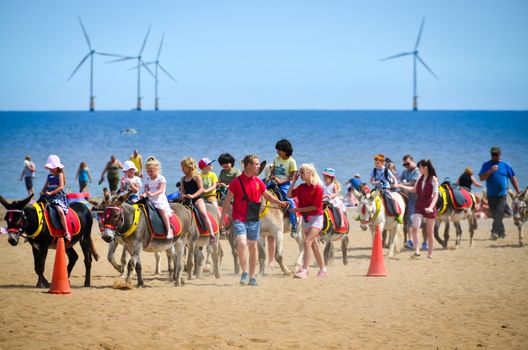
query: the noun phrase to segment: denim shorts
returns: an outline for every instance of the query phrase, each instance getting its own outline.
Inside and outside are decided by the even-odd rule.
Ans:
[[[234,230],[237,236],[240,235],[246,235],[248,240],[257,240],[259,239],[260,229],[260,222],[243,222],[238,220],[234,220],[233,225]]]

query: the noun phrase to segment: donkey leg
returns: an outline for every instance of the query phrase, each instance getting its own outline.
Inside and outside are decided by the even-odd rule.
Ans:
[[[175,243],[174,248],[174,259],[173,257],[174,272],[173,274],[174,278],[175,286],[181,286],[184,282],[182,277],[183,265],[183,259],[186,242],[182,238]]]
[[[116,263],[114,256],[116,250],[118,246],[118,244],[114,239],[113,241],[109,243],[107,258],[108,262],[120,273],[122,274],[125,267],[121,265],[121,266]]]
[[[166,251],[167,263],[167,269],[169,281],[172,282],[174,281],[174,271],[173,267],[174,263],[174,259],[176,258],[175,254],[175,250],[174,246],[168,250]]]
[[[136,264],[138,263],[141,250],[137,248],[136,247],[132,253],[127,265],[127,272],[126,281],[127,283],[131,283],[132,279],[132,274],[135,269],[137,274]],[[138,282],[141,277],[142,280],[142,278],[139,274],[138,277]]]
[[[160,276],[161,274],[161,256],[159,252],[155,252],[154,254],[155,258],[155,276]]]
[[[72,270],[76,263],[78,259],[78,255],[74,249],[72,248],[74,247],[70,247],[66,249],[66,254],[68,257],[68,266],[67,264],[68,277],[70,277],[71,273]]]
[[[45,264],[48,251],[48,247],[42,244],[39,250],[32,246],[32,250],[34,258],[34,268],[36,275],[37,273],[38,278],[36,286],[38,288],[49,288],[50,284],[44,276]]]
[[[219,266],[220,268],[220,259],[221,249],[220,242],[218,239],[212,248],[212,255],[213,269],[215,277],[215,278],[219,279],[220,277]]]
[[[202,277],[203,265],[204,260],[203,247],[199,247],[201,248],[195,250],[195,261],[194,273],[197,279]]]
[[[144,287],[144,281],[142,277],[142,269],[141,260],[139,256],[136,263],[135,269],[137,276],[138,281],[137,286],[140,287]]]
[[[275,239],[275,259],[279,265],[282,271],[285,275],[289,275],[289,270],[287,266],[284,264],[283,251],[284,235],[282,231],[278,232],[277,233]]]
[[[519,223],[518,228],[519,244],[520,247],[522,247],[524,246],[523,239],[523,223]]]
[[[438,218],[435,222],[434,229],[434,236],[438,243],[444,247],[445,249],[445,242],[440,238],[439,234],[440,226],[442,221],[439,219]]]
[[[394,227],[391,228],[389,232],[389,239],[388,246],[389,250],[388,253],[388,257],[394,257],[395,253],[395,248],[397,229],[397,224],[395,224]]]
[[[470,248],[473,247],[474,240],[473,240],[475,229],[476,217],[472,215],[469,215],[468,218],[468,222],[470,238]]]
[[[454,221],[453,223],[455,227],[456,235],[456,242],[455,247],[457,250],[460,246],[461,239],[462,233],[461,224],[460,226],[460,221]]]
[[[331,238],[328,231],[328,233],[324,236],[325,241],[323,241],[324,245],[324,249],[323,253],[324,261],[325,266],[328,266],[330,258],[331,252],[333,249]]]
[[[257,247],[258,251],[259,271],[256,276],[264,276],[265,274],[265,268],[266,252],[265,248],[266,246],[266,242],[267,238],[261,234],[258,241]]]
[[[84,287],[90,287],[91,283],[91,278],[92,256],[92,244],[91,239],[85,239],[80,241],[80,243],[82,251],[84,256],[85,272],[85,276]]]
[[[234,263],[234,273],[235,275],[239,275],[240,267],[238,257],[237,242],[235,233],[234,233],[232,228],[231,228],[228,234],[228,239],[232,254]]]
[[[190,280],[191,280],[193,276],[192,277],[194,262],[194,257],[195,243],[193,242],[189,245],[187,253],[187,279]]]
[[[346,265],[348,264],[348,255],[347,257],[349,240],[348,234],[344,234],[341,240],[341,247],[343,260],[343,264]]]

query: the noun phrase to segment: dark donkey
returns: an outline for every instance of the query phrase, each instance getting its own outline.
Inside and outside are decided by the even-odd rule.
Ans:
[[[36,288],[49,288],[50,284],[44,276],[46,259],[49,248],[56,249],[56,240],[51,234],[48,225],[43,217],[43,212],[40,216],[35,205],[27,205],[33,196],[32,195],[25,199],[18,201],[14,201],[10,203],[0,196],[0,202],[7,210],[5,219],[8,226],[8,241],[12,246],[16,246],[21,236],[25,238],[31,244],[34,258],[34,268],[38,278]],[[89,209],[82,203],[75,202],[70,205],[70,209],[76,212],[80,222],[80,229],[79,233],[72,236],[71,242],[66,242],[66,253],[68,257],[68,264],[67,269],[69,277],[79,256],[73,247],[79,241],[84,256],[85,270],[85,277],[84,286],[89,287],[91,283],[91,270],[92,256],[98,261],[98,256],[94,248],[91,236],[91,232],[93,220]]]

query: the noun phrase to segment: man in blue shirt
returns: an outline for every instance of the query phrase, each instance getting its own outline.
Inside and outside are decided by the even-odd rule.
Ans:
[[[499,237],[504,239],[505,235],[504,226],[502,220],[503,220],[506,204],[508,184],[509,179],[518,195],[520,193],[519,186],[513,170],[509,164],[501,159],[502,154],[500,147],[494,146],[490,149],[491,159],[483,164],[479,174],[480,181],[486,181],[487,195],[489,206],[493,221],[491,233],[491,237],[494,241]]]
[[[404,185],[413,187],[416,183],[420,177],[420,173],[416,164],[413,158],[410,154],[406,154],[402,159],[404,164],[402,164],[405,169],[401,173],[399,180]],[[404,221],[404,231],[405,239],[407,239],[410,226],[412,221],[411,218],[414,213],[415,206],[417,197],[416,193],[407,192],[408,200],[405,212]],[[414,248],[414,242],[409,238],[406,242],[408,248]],[[426,241],[424,238],[424,242],[426,245]]]

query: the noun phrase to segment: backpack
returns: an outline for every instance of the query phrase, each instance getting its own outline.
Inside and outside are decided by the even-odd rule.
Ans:
[[[384,176],[388,181],[391,186],[393,185],[393,180],[391,176],[389,174],[389,170],[386,166],[384,169]],[[373,169],[372,173],[375,175],[377,170],[378,169],[374,168]]]

